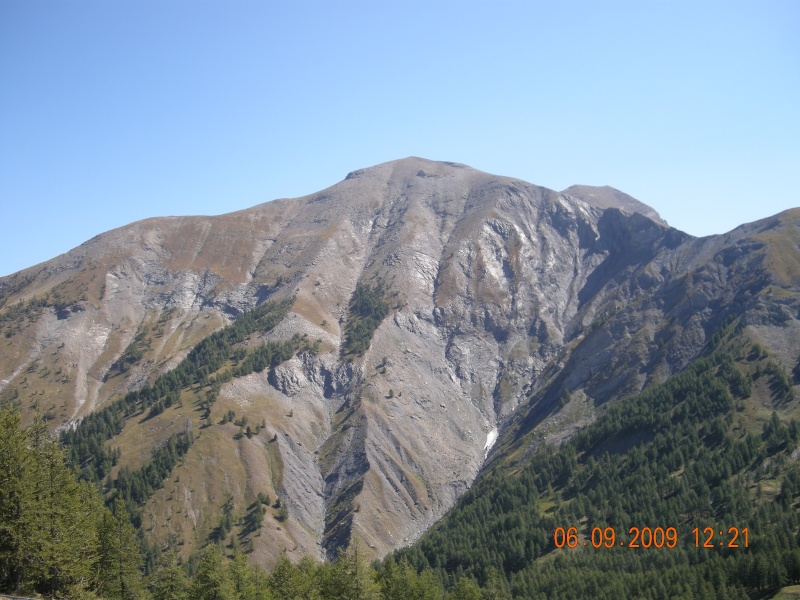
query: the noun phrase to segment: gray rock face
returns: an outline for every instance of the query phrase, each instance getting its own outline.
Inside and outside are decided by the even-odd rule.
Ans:
[[[610,401],[678,371],[701,353],[712,330],[730,314],[744,314],[752,326],[797,327],[797,273],[771,271],[764,265],[771,242],[762,235],[779,227],[797,234],[797,212],[775,217],[777,225],[754,224],[719,237],[696,239],[666,226],[652,209],[613,189],[576,186],[559,193],[518,180],[494,176],[461,165],[409,158],[350,173],[344,181],[306,198],[276,201],[220,217],[152,219],[103,234],[65,255],[0,282],[0,292],[13,302],[94,276],[104,292],[74,303],[83,309],[60,320],[49,312],[16,340],[16,354],[0,365],[3,387],[20,386],[22,368],[62,343],[72,379],[57,391],[70,408],[63,421],[79,418],[116,395],[175,365],[195,342],[266,298],[296,297],[291,313],[269,336],[283,340],[298,334],[321,342],[318,354],[297,356],[269,373],[228,382],[220,396],[245,408],[268,398],[285,413],[261,434],[283,465],[277,489],[290,515],[321,555],[334,553],[356,535],[379,555],[413,541],[451,507],[478,475],[499,429],[499,447],[510,448],[521,432],[542,428],[541,443],[557,443]],[[357,285],[382,278],[390,308],[363,356],[346,358],[340,355],[348,305]],[[125,380],[102,381],[144,323],[163,332]],[[763,294],[774,284],[792,292],[779,302]],[[796,360],[797,347],[784,348],[787,360]]]

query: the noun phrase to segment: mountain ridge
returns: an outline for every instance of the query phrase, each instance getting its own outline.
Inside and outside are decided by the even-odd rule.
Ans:
[[[264,302],[294,299],[287,316],[268,332],[254,333],[242,348],[300,337],[316,344],[260,374],[254,373],[220,383],[213,403],[206,400],[225,368],[181,390],[181,402],[148,419],[128,417],[120,433],[105,444],[124,449],[111,478],[124,466],[138,469],[170,434],[192,427],[199,436],[182,461],[142,508],[152,541],[163,545],[179,539],[184,557],[204,543],[225,503],[242,512],[259,492],[281,499],[266,536],[249,536],[255,562],[270,565],[284,548],[292,555],[332,556],[356,535],[377,557],[414,540],[452,506],[469,487],[485,463],[487,438],[499,429],[500,437],[488,454],[532,451],[543,443],[557,443],[602,412],[607,404],[679,372],[698,356],[716,326],[734,312],[788,364],[797,359],[797,211],[788,211],[719,236],[698,239],[669,227],[613,188],[575,186],[560,192],[460,165],[411,157],[351,172],[342,182],[301,198],[277,200],[216,217],[165,217],[145,220],[101,234],[70,252],[0,280],[0,326],[8,343],[0,364],[0,400],[18,402],[29,417],[35,409],[48,415],[53,429],[69,426],[177,367],[197,344]],[[378,291],[376,302],[387,307],[367,336],[364,353],[344,354],[343,347],[358,318],[353,302],[357,289]],[[230,412],[260,427],[254,436],[224,417]],[[578,197],[596,191],[593,204]]]

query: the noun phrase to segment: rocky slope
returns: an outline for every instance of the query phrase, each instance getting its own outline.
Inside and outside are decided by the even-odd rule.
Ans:
[[[150,219],[102,234],[62,256],[0,280],[2,351],[0,359],[0,400],[18,402],[29,416],[38,409],[56,429],[66,427],[176,366],[197,342],[263,301],[295,297],[290,314],[267,336],[275,341],[299,335],[318,342],[318,352],[302,352],[270,371],[235,378],[222,386],[206,423],[196,405],[187,401],[153,418],[132,417],[110,445],[121,449],[120,467],[138,468],[172,432],[193,428],[198,437],[188,454],[146,506],[143,524],[152,540],[180,547],[185,555],[202,544],[217,523],[223,505],[242,515],[259,492],[279,499],[259,533],[245,539],[259,563],[270,565],[284,548],[293,556],[330,554],[357,536],[378,556],[417,538],[470,486],[498,438],[503,452],[524,454],[542,443],[558,443],[612,401],[680,370],[701,353],[710,333],[730,315],[744,315],[752,334],[790,368],[798,360],[800,210],[793,210],[720,236],[697,239],[668,227],[651,208],[614,189],[577,186],[558,192],[455,164],[409,158],[350,173],[342,182],[305,198],[278,200],[224,216]],[[344,331],[354,318],[351,301],[358,288],[380,290],[387,311],[362,354],[346,352]],[[245,428],[222,418],[229,411],[265,426],[254,435],[238,435]]]

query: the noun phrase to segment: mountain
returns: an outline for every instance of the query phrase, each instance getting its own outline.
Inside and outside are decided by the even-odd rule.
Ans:
[[[332,556],[357,536],[376,557],[413,542],[457,503],[486,464],[523,465],[541,449],[557,445],[600,418],[609,407],[682,371],[705,353],[715,331],[732,320],[779,365],[790,371],[799,358],[800,208],[700,240],[667,226],[651,208],[612,188],[570,187],[562,193],[454,163],[408,158],[353,172],[335,186],[303,198],[277,200],[223,216],[152,218],[102,234],[63,255],[0,280],[0,326],[5,342],[0,360],[0,401],[18,403],[29,420],[37,410],[65,440],[84,475],[124,498],[154,547],[176,547],[185,559],[209,539],[234,537],[260,565],[272,566],[283,549],[291,556]],[[258,495],[270,505],[263,523],[252,512]],[[795,413],[796,399],[778,407],[786,418]]]
[[[637,213],[641,214],[664,226],[669,226],[654,209],[626,194],[609,186],[595,187],[597,186],[572,185],[561,193],[577,198],[598,208],[616,208],[630,214]]]

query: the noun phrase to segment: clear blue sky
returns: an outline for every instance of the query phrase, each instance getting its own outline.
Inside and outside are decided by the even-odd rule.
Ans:
[[[575,183],[613,186],[656,208],[672,225],[695,235],[715,234],[800,204],[800,1],[499,1],[279,1],[267,2],[179,0],[140,1],[0,0],[0,276],[58,255],[105,230],[150,216],[225,213],[277,198],[305,195],[336,183],[352,170],[411,155],[458,162],[559,190]]]

